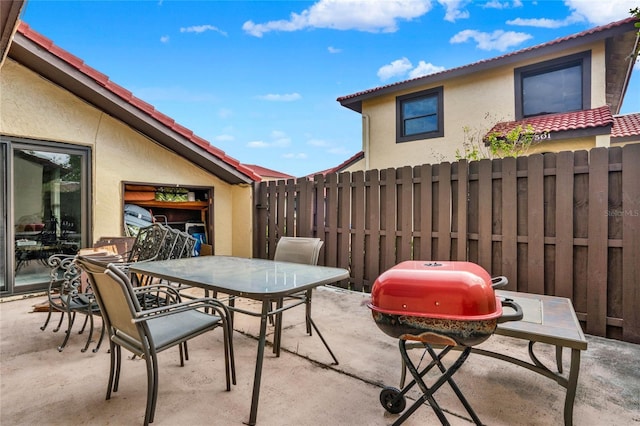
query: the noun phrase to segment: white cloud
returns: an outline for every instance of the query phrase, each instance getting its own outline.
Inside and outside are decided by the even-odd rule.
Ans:
[[[347,149],[344,147],[333,147],[335,148],[328,149],[327,152],[334,155],[344,156],[348,155],[352,153],[352,151]]]
[[[572,13],[571,15],[563,19],[534,18],[526,19],[522,18],[518,18],[505,22],[509,25],[522,26],[527,26],[543,28],[560,28],[566,26],[571,25],[578,22],[584,22],[585,18],[581,15],[576,13]]]
[[[281,102],[288,102],[297,101],[303,97],[298,93],[291,93],[289,94],[269,94],[256,97],[263,100]]]
[[[454,22],[458,19],[465,19],[469,17],[469,12],[463,9],[471,0],[437,0],[443,6],[444,6],[446,11],[444,19],[450,22]]]
[[[289,159],[307,159],[308,157],[309,156],[305,153],[287,153],[282,155],[282,158]]]
[[[232,135],[226,134],[222,134],[214,137],[214,140],[220,142],[226,142],[235,140],[235,137]]]
[[[186,27],[181,27],[180,30],[181,33],[198,33],[196,34],[202,33],[208,31],[212,31],[217,32],[224,36],[227,36],[227,33],[214,26],[210,25],[198,25],[194,26]]]
[[[168,43],[170,39],[170,37],[166,35],[162,36],[161,35],[160,41],[163,43]]]
[[[416,68],[405,56],[403,58],[393,61],[389,64],[383,66],[378,70],[377,74],[380,79],[384,81],[393,78],[408,76],[410,78],[416,78],[445,70],[445,67],[437,66],[421,60]]]
[[[252,148],[268,148],[270,145],[267,143],[263,141],[251,141],[247,143],[247,147]]]
[[[342,52],[342,49],[336,48],[332,46],[329,46],[328,49],[329,53],[335,54],[338,53]]]
[[[233,112],[231,109],[225,108],[220,108],[217,114],[219,118],[223,119],[227,119],[233,116]]]
[[[522,7],[523,5],[522,1],[518,0],[512,1],[514,2],[495,0],[490,0],[482,6],[483,8],[496,9],[502,9]]]
[[[601,25],[630,17],[629,10],[638,6],[638,0],[609,0],[605,1],[583,0],[564,0],[565,5],[572,10],[573,19],[578,19],[582,18],[586,19],[590,24]]]
[[[517,18],[506,22],[509,25],[539,27],[542,28],[558,28],[570,25],[579,22],[586,22],[596,25],[602,25],[629,17],[629,9],[637,6],[637,0],[613,0],[603,1],[581,0],[565,0],[564,2],[571,12],[566,18],[562,19],[536,18]]]
[[[477,45],[477,48],[484,50],[496,50],[504,52],[510,48],[532,38],[530,34],[509,31],[497,30],[491,33],[482,32],[474,30],[463,30],[451,38],[449,42],[453,44],[466,42],[471,39],[475,41]]]
[[[383,66],[378,70],[377,74],[380,79],[384,81],[394,77],[405,75],[409,70],[413,67],[410,61],[405,57],[394,61],[389,64]]]
[[[427,75],[443,71],[447,68],[441,66],[437,66],[430,63],[427,63],[421,60],[418,65],[414,69],[410,71],[409,76],[411,78],[416,78]]]
[[[571,23],[566,19],[561,20],[557,20],[545,18],[533,18],[527,19],[521,18],[517,18],[506,22],[508,25],[521,26],[526,26],[544,28],[558,28],[566,26]]]
[[[427,13],[431,8],[431,0],[388,0],[382,1],[360,0],[320,0],[307,9],[303,10],[300,14],[293,12],[288,19],[258,23],[247,21],[242,26],[243,30],[249,34],[260,38],[266,33],[272,31],[297,31],[309,28],[325,28],[339,30],[354,30],[370,32],[396,32],[399,20],[411,20]]]
[[[291,145],[291,138],[287,136],[285,132],[277,130],[273,130],[269,136],[270,140],[268,141],[261,140],[251,141],[247,143],[247,147],[252,148],[285,148]]]
[[[324,140],[316,139],[311,139],[307,141],[307,144],[312,146],[319,147],[325,147],[329,146],[329,143]]]

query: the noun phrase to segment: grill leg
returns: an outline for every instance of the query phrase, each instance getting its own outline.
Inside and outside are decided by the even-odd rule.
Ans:
[[[469,414],[473,420],[476,425],[480,426],[482,423],[473,409],[460,390],[455,382],[451,376],[447,381],[454,392]],[[438,356],[430,345],[426,345],[427,349],[431,356],[436,361],[441,372],[444,373],[446,372],[446,368],[442,363],[439,356]]]
[[[448,351],[446,347],[440,355],[434,352],[430,345],[425,343],[426,348],[431,349],[429,352],[434,361],[427,366],[422,372],[419,372],[408,355],[406,345],[406,341],[401,339],[399,343],[400,352],[404,363],[415,380],[402,390],[403,395],[413,384],[417,383],[424,395],[404,412],[402,416],[396,420],[393,425],[397,426],[401,424],[427,400],[443,425],[448,426],[449,424],[442,410],[433,397],[433,394],[446,382],[450,382],[452,376],[462,365],[467,358],[471,351],[471,347],[466,347],[461,353],[452,366],[447,369],[443,366],[440,359]],[[422,378],[434,365],[438,365],[441,370],[442,374],[430,389]],[[481,424],[479,421],[475,424]],[[475,416],[474,421],[476,420],[477,416]]]

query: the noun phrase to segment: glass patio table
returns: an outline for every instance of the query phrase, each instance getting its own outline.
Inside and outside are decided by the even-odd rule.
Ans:
[[[247,424],[252,425],[256,423],[268,318],[306,302],[298,301],[286,305],[278,304],[276,309],[272,308],[274,302],[325,284],[331,284],[349,277],[349,273],[346,269],[268,260],[215,255],[162,261],[133,263],[130,268],[131,272],[159,278],[233,296],[248,298],[262,302],[261,313],[238,309],[232,303],[230,309],[243,313],[260,317],[261,319],[250,416]],[[309,316],[309,321],[337,364],[338,362],[326,342]],[[279,345],[279,337],[275,336],[273,345]]]

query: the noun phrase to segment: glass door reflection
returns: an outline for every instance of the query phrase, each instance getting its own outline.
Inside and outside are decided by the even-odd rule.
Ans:
[[[49,283],[49,271],[47,260],[50,255],[58,253],[75,254],[81,246],[82,236],[82,172],[83,156],[62,152],[26,149],[13,149],[13,203],[15,263],[15,290],[20,291],[19,287]]]

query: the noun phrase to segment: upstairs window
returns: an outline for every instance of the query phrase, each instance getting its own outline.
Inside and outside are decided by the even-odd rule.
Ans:
[[[396,98],[396,106],[397,120],[396,124],[397,134],[397,142],[402,142],[439,137],[444,136],[443,121],[443,87],[437,88],[401,96]]]
[[[516,105],[516,119],[548,114],[569,112],[590,109],[590,85],[591,75],[590,68],[591,56],[589,51],[533,65],[515,69]]]

